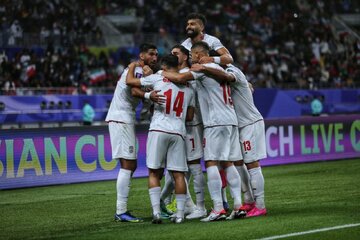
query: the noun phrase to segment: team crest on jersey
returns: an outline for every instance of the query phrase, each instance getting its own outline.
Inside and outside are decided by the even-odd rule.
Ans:
[[[135,76],[135,78],[141,78],[143,75],[140,73],[136,73]]]
[[[129,153],[133,153],[134,151],[134,146],[129,146]]]

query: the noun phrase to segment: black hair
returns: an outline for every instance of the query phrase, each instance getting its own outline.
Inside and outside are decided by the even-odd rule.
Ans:
[[[171,50],[171,51],[176,48],[180,49],[181,52],[187,56],[187,62],[188,66],[191,66],[190,61],[190,54],[189,50],[184,47],[184,46],[180,44],[177,44],[173,46]]]
[[[144,43],[140,45],[139,50],[140,48],[140,53],[142,53],[146,52],[151,49],[157,49],[157,47],[155,45],[147,43]]]
[[[178,57],[172,54],[168,54],[168,55],[163,56],[161,60],[161,65],[164,65],[170,68],[177,68],[178,66]]]
[[[199,19],[203,24],[205,26],[207,22],[206,18],[203,14],[197,13],[191,13],[186,17],[186,21],[189,21],[191,19]]]
[[[200,48],[207,52],[208,53],[210,52],[210,48],[208,44],[206,42],[200,41],[201,42],[197,42],[192,45],[191,49]]]

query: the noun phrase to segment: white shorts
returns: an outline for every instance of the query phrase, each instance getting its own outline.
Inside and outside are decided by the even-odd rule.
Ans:
[[[123,158],[127,160],[137,160],[137,151],[136,142],[135,127],[133,124],[129,124],[114,122],[108,122],[111,145],[112,149],[112,158],[114,159]]]
[[[204,160],[206,161],[210,160],[227,161],[237,161],[242,159],[241,150],[239,142],[238,127],[236,126],[215,126],[217,127],[204,128],[204,142],[203,140],[204,147]]]
[[[261,159],[266,158],[266,148],[265,131],[265,127],[264,122],[265,121],[261,120],[245,127],[239,128],[239,137],[244,163],[250,163]]]
[[[185,142],[182,136],[174,134],[170,134],[162,132],[154,131],[149,131],[147,140],[146,155],[146,164],[148,168],[152,169],[156,169],[167,168],[168,170],[184,172],[188,171],[186,159],[185,146]]]
[[[203,157],[203,148],[202,144],[203,136],[203,126],[201,123],[200,125],[192,126],[186,126],[186,151],[187,161],[191,161],[199,159]]]

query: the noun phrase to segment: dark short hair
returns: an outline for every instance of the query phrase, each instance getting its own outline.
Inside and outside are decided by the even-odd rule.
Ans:
[[[149,51],[147,50],[153,49],[157,49],[157,47],[155,45],[147,43],[142,43],[144,44],[141,44],[139,48],[141,54],[142,53]]]
[[[161,60],[161,65],[165,65],[170,68],[177,68],[178,66],[178,57],[174,55],[170,54],[163,56]]]
[[[189,21],[191,19],[199,19],[203,24],[205,26],[207,22],[206,18],[203,14],[197,13],[191,13],[186,17],[186,21]]]
[[[205,42],[203,41],[199,41],[201,42],[197,42],[192,45],[191,49],[200,48],[207,52],[208,54],[210,50],[210,49],[209,45]]]
[[[184,46],[180,44],[177,44],[173,46],[171,50],[175,49],[176,48],[180,49],[181,52],[187,56],[187,62],[189,66],[191,65],[190,62],[190,54],[189,50],[184,47]]]

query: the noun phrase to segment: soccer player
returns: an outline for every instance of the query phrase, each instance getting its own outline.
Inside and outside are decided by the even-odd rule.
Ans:
[[[188,37],[182,44],[184,47],[190,51],[192,46],[194,43],[204,41],[209,45],[211,51],[216,51],[215,56],[203,56],[199,61],[199,63],[209,63],[213,62],[219,64],[228,64],[233,63],[233,59],[227,48],[223,46],[220,40],[214,36],[204,33],[205,28],[207,20],[205,16],[201,14],[197,13],[190,13],[187,17],[186,33]],[[227,202],[226,191],[226,177],[223,169],[220,168],[220,173],[222,180],[222,192],[223,204],[226,211],[227,211],[229,207]]]
[[[119,159],[121,167],[117,179],[117,199],[115,219],[117,221],[128,222],[141,222],[142,220],[132,215],[127,209],[127,205],[131,178],[137,166],[137,156],[135,130],[135,109],[139,102],[139,98],[134,98],[132,94],[143,97],[144,98],[145,93],[141,90],[136,88],[132,88],[126,85],[126,77],[129,72],[129,68],[126,68],[122,74],[117,84],[105,121],[108,122],[112,151],[112,157],[115,159]],[[136,76],[141,77],[144,71],[151,72],[150,68],[154,68],[157,61],[157,51],[156,46],[149,44],[142,44],[140,47],[140,52],[139,56],[140,60],[144,66],[144,68],[140,67],[135,68],[134,72]],[[160,101],[161,97],[156,91],[154,91],[145,95],[153,101]]]
[[[209,192],[213,201],[214,207],[208,217],[201,219],[201,221],[205,222],[221,220],[226,218],[226,213],[223,206],[221,191],[222,183],[218,167],[218,163],[225,169],[226,177],[231,192],[234,199],[234,210],[239,216],[245,214],[241,209],[241,179],[233,163],[241,158],[240,144],[238,140],[238,135],[237,120],[230,93],[230,87],[225,84],[220,84],[217,80],[202,73],[189,71],[184,73],[163,72],[162,74],[167,78],[177,83],[183,83],[193,79],[197,80],[197,94],[202,118],[204,126],[204,158],[207,172]],[[193,63],[199,63],[201,58],[209,56],[210,49],[207,43],[203,42],[198,42],[192,45],[191,51]],[[210,63],[204,65],[224,71],[218,64]]]
[[[203,56],[199,61],[199,63],[209,63],[213,62],[219,64],[228,64],[233,63],[233,59],[230,53],[226,47],[224,47],[220,40],[217,38],[204,32],[206,23],[206,18],[204,15],[197,13],[192,13],[187,16],[186,33],[188,37],[181,45],[190,51],[192,46],[194,43],[204,41],[209,45],[210,49],[215,51],[219,56],[212,57],[208,56]]]
[[[185,214],[187,219],[192,219],[204,217],[208,214],[205,207],[205,180],[200,163],[200,160],[203,156],[202,137],[203,139],[203,127],[198,103],[196,100],[196,106],[193,120],[186,123],[186,153],[188,164],[190,174],[186,175],[188,182],[191,174],[193,175],[194,189],[196,196],[196,207],[194,204],[188,191],[188,194],[186,203]],[[190,71],[189,66],[189,52],[183,45],[174,45],[171,51],[172,54],[178,57],[179,63],[179,73]],[[167,177],[165,180],[164,188],[162,190],[162,199],[164,199],[172,190],[171,178]],[[188,81],[189,85],[193,90],[196,97],[196,81]]]
[[[186,187],[185,172],[189,171],[186,163],[185,142],[186,134],[185,119],[192,120],[194,112],[194,91],[185,85],[177,85],[171,82],[160,74],[153,74],[147,77],[136,78],[131,70],[135,68],[135,64],[131,63],[129,73],[127,79],[127,84],[133,86],[138,86],[151,87],[155,90],[160,90],[166,97],[166,101],[164,105],[155,104],[154,111],[150,126],[147,144],[147,154],[146,163],[149,170],[149,193],[153,211],[153,223],[161,223],[160,196],[161,190],[160,185],[160,181],[163,175],[165,165],[175,181],[175,191],[177,206],[177,211],[172,221],[176,223],[182,223],[184,220],[184,213],[187,189]],[[161,62],[161,67],[164,72],[178,72],[178,58],[171,54],[164,57]]]
[[[243,190],[245,190],[244,199],[245,203],[242,208],[247,211],[247,217],[252,217],[264,215],[267,213],[264,200],[264,179],[259,161],[261,159],[266,158],[266,149],[264,120],[254,103],[251,86],[248,82],[245,76],[240,69],[230,64],[226,67],[226,73],[225,73],[214,68],[210,68],[204,65],[194,65],[192,68],[231,83],[231,94],[234,104],[238,120],[240,142],[243,155],[243,160],[236,162],[235,164],[242,178],[243,186]],[[251,185],[252,192],[248,189]],[[242,166],[245,161],[246,167]]]

